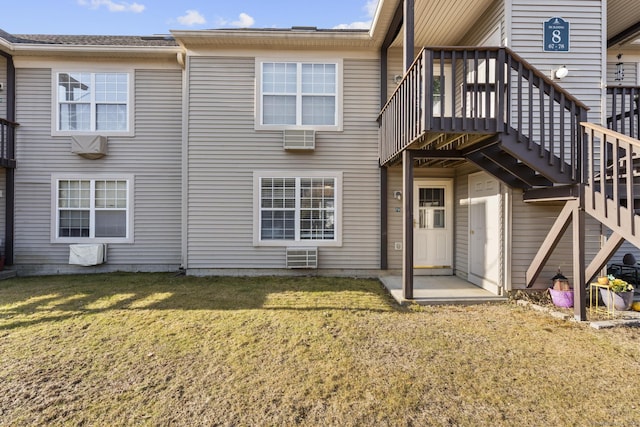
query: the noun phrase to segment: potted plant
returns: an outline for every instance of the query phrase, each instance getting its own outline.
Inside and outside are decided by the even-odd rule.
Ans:
[[[603,302],[608,309],[612,311],[628,311],[633,303],[634,289],[633,285],[624,280],[609,274],[608,279],[608,287],[604,288],[600,288],[600,291]]]
[[[558,273],[551,279],[553,286],[549,288],[549,293],[550,293],[553,304],[558,307],[567,308],[573,307],[574,299],[574,295],[573,291],[570,286],[568,280],[561,272],[558,268]]]

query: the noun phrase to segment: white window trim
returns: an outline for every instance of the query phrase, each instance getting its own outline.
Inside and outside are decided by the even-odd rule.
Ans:
[[[343,131],[343,60],[334,58],[329,59],[315,58],[314,59],[296,58],[263,57],[257,57],[255,61],[255,74],[256,78],[255,97],[255,130],[305,130],[328,131]],[[262,85],[262,64],[266,62],[286,63],[309,64],[336,64],[336,121],[335,125],[268,125],[262,124],[262,110],[263,106]]]
[[[51,243],[134,243],[134,174],[53,174],[51,177]],[[102,237],[98,238],[84,237],[58,237],[59,216],[58,197],[58,180],[127,180],[127,237]]]
[[[95,67],[79,68],[75,67],[69,68],[60,68],[52,69],[52,80],[51,134],[53,136],[97,135],[112,136],[134,136],[134,114],[135,110],[134,95],[135,70],[130,68],[116,68],[112,66],[106,66],[104,67]],[[126,131],[104,130],[91,130],[87,131],[83,130],[74,131],[64,130],[58,130],[59,120],[58,81],[58,73],[128,73],[128,93],[127,112],[128,116],[127,125],[128,129]]]
[[[254,246],[299,247],[318,246],[329,247],[342,247],[342,225],[343,217],[342,213],[343,173],[334,171],[254,171],[253,176],[253,242]],[[336,219],[335,230],[335,238],[332,240],[262,240],[260,238],[260,203],[260,182],[261,178],[331,178],[335,179],[335,208],[334,210]]]

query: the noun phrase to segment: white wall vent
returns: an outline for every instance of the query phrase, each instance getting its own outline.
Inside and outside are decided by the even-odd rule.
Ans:
[[[286,150],[315,150],[315,130],[284,130],[283,133],[283,148]]]
[[[92,266],[101,264],[107,262],[107,245],[102,243],[98,244],[76,244],[70,245],[69,264],[73,265],[88,266]]]
[[[303,268],[308,268],[310,269],[317,268],[318,264],[318,247],[292,247],[290,248],[286,248],[286,268],[290,269]]]
[[[71,152],[88,159],[97,159],[107,155],[107,137],[96,135],[79,135],[71,137]]]

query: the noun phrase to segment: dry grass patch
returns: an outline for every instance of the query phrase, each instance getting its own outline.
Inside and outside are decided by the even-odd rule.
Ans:
[[[71,425],[593,425],[632,425],[637,422],[638,404],[634,403],[640,376],[640,330],[627,328],[596,332],[582,325],[555,320],[512,304],[459,307],[452,306],[400,308],[391,301],[377,281],[327,278],[210,278],[176,277],[164,274],[113,274],[105,275],[20,278],[0,283],[0,425],[66,424]]]

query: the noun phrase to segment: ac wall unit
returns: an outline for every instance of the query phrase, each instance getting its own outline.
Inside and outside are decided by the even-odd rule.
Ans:
[[[80,135],[71,137],[71,152],[88,159],[98,159],[106,155],[107,155],[107,137],[95,135]]]
[[[315,150],[315,130],[284,130],[283,133],[283,148],[286,150]]]
[[[69,262],[70,265],[90,266],[98,265],[107,262],[107,245],[102,243],[98,244],[74,244],[70,245]]]
[[[291,269],[315,269],[318,265],[318,247],[294,247],[292,248],[286,248],[286,268]]]

